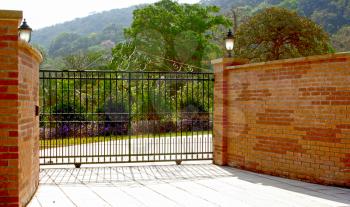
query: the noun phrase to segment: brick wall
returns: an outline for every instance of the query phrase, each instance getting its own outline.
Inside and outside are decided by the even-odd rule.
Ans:
[[[39,183],[39,116],[35,116],[35,107],[39,105],[39,64],[41,61],[41,57],[29,47],[26,43],[20,42],[19,45],[19,89],[19,109],[19,126],[19,143],[18,147],[19,151],[19,167],[20,171],[19,176],[19,193],[21,202],[25,203],[29,202]]]
[[[350,186],[350,53],[339,54],[310,57],[228,67],[218,61],[214,62],[215,74],[214,145],[214,163],[232,166],[257,172],[324,184]]]
[[[18,40],[18,27],[22,19],[22,12],[16,11],[5,11],[1,10],[0,13],[0,206],[24,206],[30,199],[38,186],[39,170],[38,126],[39,120],[35,115],[35,105],[38,105],[38,68],[42,58],[41,55],[28,44]]]

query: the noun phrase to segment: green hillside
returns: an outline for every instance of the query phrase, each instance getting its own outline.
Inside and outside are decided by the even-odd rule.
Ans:
[[[33,43],[45,48],[49,56],[58,57],[76,53],[80,51],[85,51],[108,50],[116,43],[124,40],[123,29],[131,25],[133,12],[138,7],[131,7],[122,9],[116,9],[92,15],[82,18],[34,31],[33,36]],[[230,15],[231,8],[243,8],[239,14],[247,17],[264,8],[274,6],[279,6],[294,10],[300,14],[306,16],[321,25],[332,37],[333,45],[337,51],[346,51],[350,50],[349,40],[350,28],[350,0],[203,0],[199,3],[206,5],[216,5],[222,8],[222,12]]]
[[[330,34],[335,50],[339,52],[346,51],[350,51],[350,36],[349,38],[350,30],[350,0],[202,0],[201,3],[208,5],[216,5],[223,8],[224,12],[229,12],[233,8],[237,9],[242,8],[245,13],[244,15],[248,16],[264,8],[275,6],[282,7],[297,11],[299,14],[307,17],[320,25]]]
[[[79,44],[84,43],[86,47],[97,45],[105,41],[110,40],[115,43],[123,40],[123,29],[131,24],[132,20],[132,12],[137,7],[128,7],[130,8],[116,9],[95,14],[85,17],[66,22],[41,29],[34,31],[33,34],[32,42],[41,46],[48,50],[53,42],[54,41],[61,38],[62,39],[62,34],[64,34],[63,36],[74,36],[73,43]]]
[[[350,0],[203,0],[202,3],[205,4],[211,4],[219,6],[222,8],[226,9],[234,7],[247,6],[251,6],[253,11],[272,6],[276,6],[283,7],[290,9],[295,10],[300,14],[308,17],[324,27],[326,31],[333,35],[335,33],[345,25],[350,25]]]

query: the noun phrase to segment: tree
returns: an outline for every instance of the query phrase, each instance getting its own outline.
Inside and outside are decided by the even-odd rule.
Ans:
[[[106,69],[106,64],[107,66],[110,56],[109,58],[110,55],[105,52],[101,51],[89,51],[85,52],[78,52],[75,54],[64,56],[62,59],[63,66],[62,69],[69,70],[85,70],[102,69]]]
[[[231,20],[233,24],[233,31],[235,31],[237,30],[239,25],[249,20],[250,17],[252,12],[252,7],[248,6],[244,6],[246,7],[231,7],[231,9],[227,12],[226,16],[231,19]]]
[[[303,14],[309,17],[314,21],[323,26],[326,31],[333,34],[344,25],[349,24],[350,18],[350,0],[298,0],[298,10]]]
[[[267,61],[322,54],[328,53],[332,51],[328,34],[322,30],[320,26],[308,19],[300,16],[296,13],[282,8],[273,7],[264,10],[258,13],[245,23],[242,24],[235,35],[236,39],[235,55],[244,58],[249,58],[252,62]]]
[[[120,43],[115,46],[112,53],[113,53],[111,68],[119,71],[130,70],[138,70],[142,71],[146,69],[147,68],[151,68],[151,63],[154,67],[154,65],[158,63],[158,62],[153,60],[153,64],[151,61],[149,57],[139,52],[137,52],[137,49],[134,42],[127,42],[123,43]],[[155,59],[154,56],[153,59]]]
[[[163,0],[154,4],[135,10],[132,26],[124,31],[127,42],[116,45],[113,52],[114,56],[114,67],[119,68],[119,63],[123,63],[123,67],[127,66],[121,60],[126,59],[132,60],[132,64],[127,65],[137,66],[137,68],[123,68],[126,69],[164,70],[181,70],[185,66],[201,67],[203,59],[206,57],[208,48],[218,47],[211,42],[212,36],[212,31],[216,30],[219,25],[229,26],[231,24],[229,20],[223,16],[218,14],[219,8],[215,6],[202,6],[198,4],[180,4],[171,0]]]
[[[58,56],[60,55],[69,53],[70,54],[74,52],[73,44],[71,44],[80,38],[80,35],[73,33],[61,33],[53,40],[49,48],[49,50],[48,52],[50,56]]]
[[[337,51],[341,52],[350,51],[350,26],[343,26],[338,32],[332,36],[332,41],[333,45]]]
[[[310,19],[314,21],[318,24],[323,26],[328,32],[333,33],[337,31],[341,25],[336,23],[339,22],[339,17],[337,14],[337,10],[336,12],[332,12],[325,10],[314,11],[313,13],[310,18]]]

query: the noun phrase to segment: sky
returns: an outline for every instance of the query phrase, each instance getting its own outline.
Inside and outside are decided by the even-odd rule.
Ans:
[[[26,19],[30,27],[34,29],[38,29],[71,20],[80,17],[88,16],[90,14],[97,12],[105,11],[117,8],[124,8],[135,5],[146,3],[153,3],[158,0],[0,0],[0,10],[23,10],[23,15]],[[200,0],[178,0],[178,2],[183,3],[198,3]]]

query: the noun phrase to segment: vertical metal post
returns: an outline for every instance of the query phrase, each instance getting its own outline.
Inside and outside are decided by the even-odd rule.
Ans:
[[[128,119],[128,127],[129,143],[129,162],[131,162],[131,107],[132,109],[131,104],[132,104],[131,99],[131,74],[129,71],[128,76],[128,97],[129,95],[128,99],[129,97],[128,113],[129,114]]]

